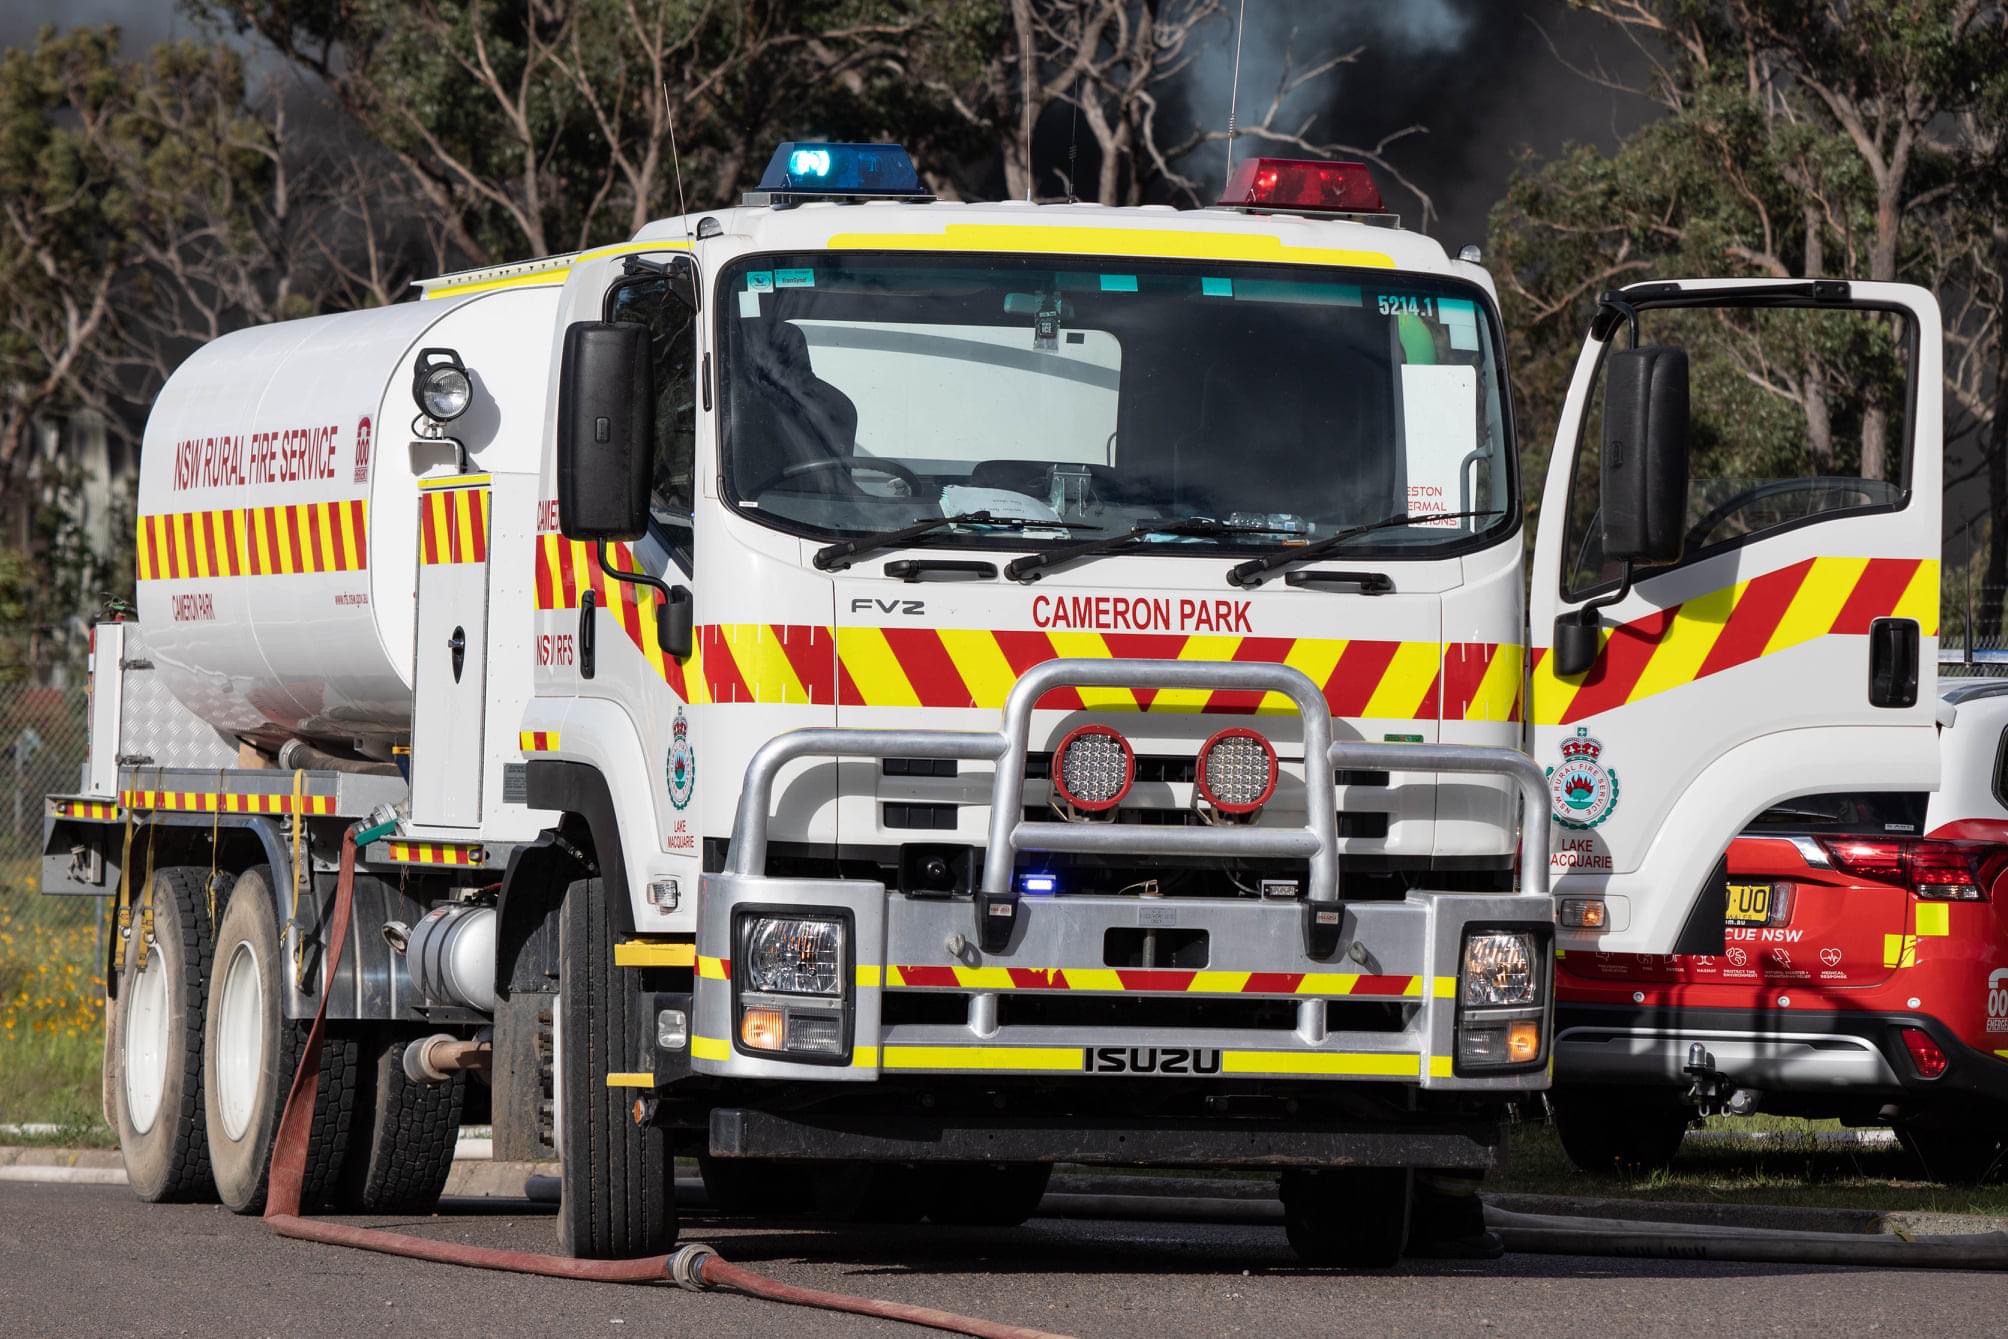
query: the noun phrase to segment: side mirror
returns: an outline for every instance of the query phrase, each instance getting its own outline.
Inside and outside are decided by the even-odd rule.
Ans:
[[[1684,348],[1651,345],[1610,352],[1606,358],[1606,391],[1601,452],[1602,548],[1606,559],[1655,563],[1677,562],[1683,549],[1689,462],[1689,362]]]
[[[1566,613],[1556,618],[1551,652],[1554,672],[1560,676],[1569,677],[1585,673],[1594,665],[1599,649],[1602,629],[1599,621],[1584,622],[1576,614]]]
[[[560,530],[572,539],[632,541],[647,531],[653,458],[654,392],[649,329],[635,322],[577,322],[568,327],[562,345],[557,432],[557,484]]]
[[[657,635],[659,648],[667,655],[679,661],[689,659],[694,649],[694,605],[692,593],[688,587],[679,585],[668,588],[666,597],[657,605]]]

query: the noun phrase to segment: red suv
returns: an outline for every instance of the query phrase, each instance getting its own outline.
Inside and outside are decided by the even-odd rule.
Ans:
[[[1725,951],[1720,957],[1574,953],[1558,954],[1554,1087],[1549,1099],[1565,1152],[1588,1171],[1641,1170],[1669,1163],[1700,1106],[1744,1115],[1757,1110],[1891,1127],[1936,1180],[1973,1181],[2008,1165],[2008,762],[2008,679],[1949,682],[1941,694],[1942,789],[1932,794],[1814,794],[1762,814],[1729,848]]]

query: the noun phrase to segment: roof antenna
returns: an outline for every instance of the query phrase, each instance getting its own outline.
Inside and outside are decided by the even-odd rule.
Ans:
[[[673,170],[677,187],[679,212],[684,224],[686,239],[691,238],[691,231],[680,169],[680,162],[666,79],[660,83],[663,100],[663,107],[671,144]]]
[[[1236,25],[1235,58],[1231,85],[1229,114],[1227,122],[1226,149],[1226,166],[1228,178],[1232,179],[1234,163],[1234,141],[1236,133],[1236,115],[1238,104],[1238,85],[1241,68],[1242,40],[1245,23],[1246,0],[1241,0]]]
[[[1067,183],[1069,204],[1078,202],[1078,188],[1077,159],[1079,114],[1085,71],[1077,77],[1077,88],[1073,109],[1068,156]]]

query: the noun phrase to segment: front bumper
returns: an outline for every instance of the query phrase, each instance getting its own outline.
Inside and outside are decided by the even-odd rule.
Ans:
[[[1686,1087],[1691,1081],[1683,1072],[1690,1045],[1700,1041],[1714,1058],[1714,1067],[1738,1087],[1780,1093],[1902,1099],[1975,1097],[2008,1103],[2008,1062],[1965,1045],[1940,1021],[1929,1016],[1842,1011],[1758,1011],[1698,1008],[1668,1010],[1564,1004],[1556,1009],[1554,1078],[1559,1085]],[[1935,1080],[1918,1077],[1898,1030],[1909,1027],[1927,1032],[1950,1060],[1946,1072]]]

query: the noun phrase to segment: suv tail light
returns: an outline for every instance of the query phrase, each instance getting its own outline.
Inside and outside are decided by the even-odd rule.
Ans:
[[[1918,1028],[1904,1027],[1899,1031],[1914,1067],[1920,1078],[1933,1079],[1940,1077],[1948,1068],[1948,1061],[1944,1052],[1929,1034]]]
[[[1837,868],[1852,875],[1908,887],[1917,897],[1935,900],[1981,901],[1986,897],[1980,865],[1985,848],[1974,844],[1928,839],[1876,839],[1820,837],[1819,842]]]

